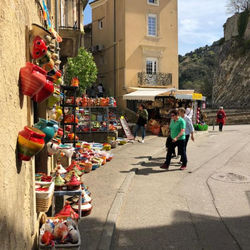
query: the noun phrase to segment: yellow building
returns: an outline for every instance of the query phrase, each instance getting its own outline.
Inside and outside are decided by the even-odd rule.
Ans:
[[[120,106],[126,106],[122,99],[123,95],[132,91],[131,87],[178,88],[178,40],[177,17],[177,0],[97,0],[90,3],[92,9],[91,46],[91,50],[95,58],[98,69],[98,79],[97,83],[103,83],[108,95],[114,95],[117,99]]]

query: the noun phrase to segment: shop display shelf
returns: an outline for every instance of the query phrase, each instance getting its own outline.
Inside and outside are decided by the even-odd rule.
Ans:
[[[81,214],[82,198],[81,200],[82,193],[82,189],[80,188],[77,190],[68,190],[58,191],[54,191],[53,208],[52,214],[54,215],[54,211],[55,199],[56,196],[73,196],[77,195],[79,196],[79,200],[78,209],[79,218],[81,218]]]
[[[76,86],[71,86],[61,85],[61,88],[64,90],[73,90],[74,91],[78,89],[78,87]]]
[[[67,125],[78,125],[78,123],[70,122],[72,123],[67,123],[61,122],[61,124],[66,126]]]
[[[67,103],[59,105],[62,107],[69,107],[74,108],[79,107],[75,104],[65,104]]]

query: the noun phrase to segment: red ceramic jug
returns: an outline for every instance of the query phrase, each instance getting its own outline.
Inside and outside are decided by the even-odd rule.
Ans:
[[[40,67],[29,62],[26,62],[26,66],[21,68],[20,71],[20,77],[22,93],[31,97],[32,97],[40,91],[46,84],[46,71],[45,71],[41,68]]]
[[[45,86],[36,94],[33,98],[34,101],[39,103],[47,99],[54,91],[54,87],[53,82],[48,79],[47,78]]]

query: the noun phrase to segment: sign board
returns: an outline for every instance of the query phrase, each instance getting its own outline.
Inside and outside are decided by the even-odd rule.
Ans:
[[[192,95],[192,99],[195,100],[202,100],[202,94],[198,93],[193,93]]]
[[[133,134],[132,134],[127,122],[125,118],[123,117],[125,116],[121,116],[120,119],[121,124],[127,138],[127,139],[131,140],[135,139],[134,138]]]

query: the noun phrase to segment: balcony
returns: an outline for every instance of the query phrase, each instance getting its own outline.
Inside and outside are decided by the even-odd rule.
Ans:
[[[145,72],[138,72],[138,85],[143,86],[167,86],[172,84],[172,74],[170,73],[163,73],[157,72],[159,73],[148,74]]]

